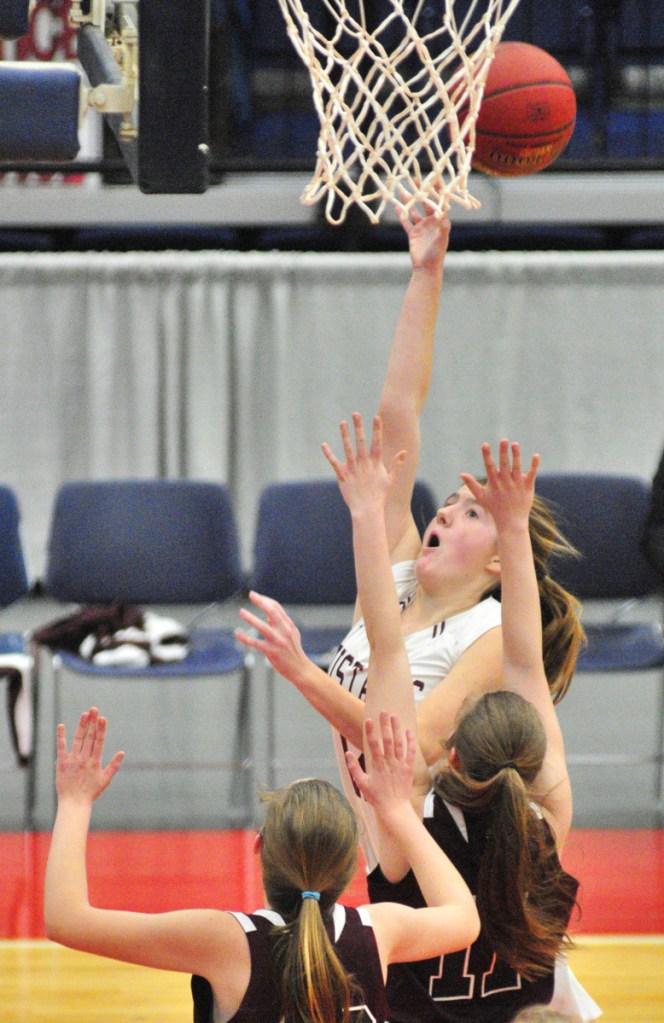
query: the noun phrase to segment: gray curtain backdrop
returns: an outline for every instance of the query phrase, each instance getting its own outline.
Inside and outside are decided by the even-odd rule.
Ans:
[[[186,476],[229,482],[236,502],[245,559],[249,564],[257,496],[270,480],[328,475],[319,442],[338,440],[337,421],[357,409],[368,415],[375,410],[391,337],[409,275],[408,254],[176,253],[0,255],[0,335],[4,367],[0,422],[0,478],[16,488],[22,508],[25,540],[33,576],[41,574],[54,491],[65,479],[134,476]],[[421,471],[441,499],[455,487],[461,469],[480,470],[480,442],[506,435],[541,453],[543,471],[592,469],[653,474],[664,440],[664,252],[450,254],[447,261],[432,388],[424,419]]]

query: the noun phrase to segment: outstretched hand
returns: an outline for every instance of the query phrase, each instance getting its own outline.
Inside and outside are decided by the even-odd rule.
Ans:
[[[400,213],[400,220],[408,238],[410,256],[413,270],[436,268],[442,263],[447,251],[451,226],[450,220],[447,214],[442,215],[438,212],[421,212],[415,207],[411,207],[409,214]]]
[[[346,462],[340,462],[326,442],[322,444],[323,453],[336,474],[342,495],[351,512],[357,510],[361,507],[376,506],[384,508],[386,498],[406,457],[406,451],[402,450],[395,455],[388,468],[384,465],[382,451],[382,421],[379,415],[373,418],[373,432],[371,446],[368,448],[361,415],[355,411],[352,416],[355,435],[355,451],[351,438],[349,424],[344,420],[340,425],[340,431]]]
[[[265,615],[265,620],[244,607],[239,610],[240,616],[253,632],[253,634],[239,629],[234,630],[236,638],[245,645],[261,652],[277,672],[292,681],[296,681],[298,673],[310,662],[302,648],[300,631],[278,601],[251,590],[249,596],[251,600]]]
[[[64,723],[57,726],[57,737],[56,790],[59,798],[68,797],[93,802],[108,786],[119,769],[124,757],[124,752],[117,752],[104,768],[102,762],[107,723],[106,718],[100,716],[97,708],[94,707],[82,714],[69,751],[67,747]]]
[[[368,751],[368,763],[366,772],[362,768],[356,754],[348,750],[345,755],[350,775],[364,798],[374,807],[384,823],[388,823],[389,813],[401,810],[406,804],[410,809],[410,800],[412,792],[416,753],[416,741],[410,729],[403,734],[398,716],[380,711],[380,731],[371,718],[365,720],[366,747]]]
[[[526,473],[522,471],[520,446],[518,442],[513,443],[503,438],[499,445],[499,457],[498,466],[494,461],[490,446],[487,442],[481,447],[486,473],[487,482],[483,485],[470,474],[462,473],[461,478],[476,499],[492,516],[499,530],[521,519],[527,521],[532,505],[535,487],[535,481],[540,459],[538,453],[532,456],[530,467]]]

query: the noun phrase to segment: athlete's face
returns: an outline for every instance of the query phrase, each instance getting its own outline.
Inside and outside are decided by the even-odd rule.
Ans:
[[[497,563],[497,532],[493,518],[477,502],[468,488],[463,486],[456,492],[451,494],[425,531],[422,548],[416,566],[417,578],[425,585],[427,580],[466,583],[480,578],[489,570],[495,572]]]

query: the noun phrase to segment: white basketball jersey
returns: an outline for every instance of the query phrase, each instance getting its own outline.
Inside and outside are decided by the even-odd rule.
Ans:
[[[501,605],[494,597],[487,597],[475,607],[405,637],[405,644],[411,668],[416,702],[446,676],[455,662],[476,639],[501,623]],[[329,674],[349,691],[361,699],[365,698],[369,652],[369,645],[363,620],[359,619],[343,640],[329,668]],[[333,730],[335,749],[344,790],[354,809],[360,824],[362,846],[369,872],[377,865],[376,846],[376,825],[373,810],[358,794],[348,772],[344,754],[349,749],[362,753]],[[393,573],[402,610],[408,605],[414,596],[416,585],[414,562],[403,562],[393,566]]]

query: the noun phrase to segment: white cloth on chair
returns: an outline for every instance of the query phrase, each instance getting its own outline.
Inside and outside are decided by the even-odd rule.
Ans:
[[[183,626],[175,620],[149,611],[144,611],[141,624],[119,629],[110,635],[106,635],[101,638],[95,633],[89,634],[81,643],[79,649],[80,656],[99,666],[127,666],[146,667],[151,664],[176,663],[185,659],[188,651],[188,636]]]

